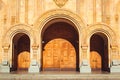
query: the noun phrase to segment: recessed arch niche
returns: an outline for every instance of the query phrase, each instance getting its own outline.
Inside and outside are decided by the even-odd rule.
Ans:
[[[18,70],[27,70],[30,64],[30,40],[29,36],[23,33],[19,33],[17,34],[13,37],[12,44],[12,70],[15,70],[13,71]]]
[[[58,19],[54,19],[50,21],[46,24],[42,30],[41,36],[42,38],[42,70],[64,70],[62,71],[66,70],[70,70],[69,71],[73,70],[77,71],[75,70],[79,70],[79,38],[78,31],[75,25],[70,21],[66,19],[60,18],[56,18]],[[59,65],[60,66],[56,68],[55,66],[54,68],[54,63],[55,59],[54,61],[55,56],[54,55],[58,54],[55,51],[54,45],[57,45],[61,48],[57,48],[57,52],[61,55],[58,56],[62,56],[65,55],[65,54],[62,54],[64,47],[60,47],[65,44],[63,43],[66,42],[64,43],[69,44],[71,45],[67,46],[66,53],[66,59],[67,60],[70,60],[68,58],[69,52],[70,48],[69,47],[73,47],[70,49],[74,49],[75,53],[74,58],[75,56],[75,67],[73,68],[69,66],[70,67],[65,67],[61,69],[61,64]],[[52,59],[51,62],[47,61],[49,62],[43,61],[48,59],[44,59],[45,57],[45,55],[43,54],[47,54],[48,51],[50,54],[51,52],[52,57],[51,55],[52,58],[50,59]],[[48,49],[44,48],[49,44],[50,44],[50,46],[54,46]],[[67,63],[63,63],[65,64],[72,65],[72,63],[70,63],[70,61],[67,62],[67,61],[65,62]],[[58,62],[59,63],[61,63],[61,61],[62,61],[59,57]],[[45,64],[44,62],[49,63],[45,65],[43,64]],[[51,41],[53,43],[51,44],[50,43]],[[49,54],[46,56],[49,57]],[[51,64],[51,66],[48,65]],[[45,53],[43,52],[47,52],[46,53]],[[45,66],[47,67],[44,67]]]
[[[109,64],[109,60],[108,57],[109,59],[108,55],[109,57],[108,50],[108,39],[106,35],[102,33],[95,33],[91,36],[90,41],[90,64],[92,71],[109,71],[108,64]]]

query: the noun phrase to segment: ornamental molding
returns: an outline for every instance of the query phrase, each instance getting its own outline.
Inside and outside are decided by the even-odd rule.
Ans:
[[[57,6],[61,8],[62,7],[65,5],[68,0],[53,0]]]

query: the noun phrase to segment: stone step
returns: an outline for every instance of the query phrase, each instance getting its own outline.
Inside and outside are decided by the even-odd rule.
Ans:
[[[102,73],[104,74],[94,73],[89,73],[91,74],[83,73],[85,74],[81,73],[83,74],[79,73],[70,73],[64,72],[66,73],[61,73],[57,72],[59,73],[55,72],[56,73],[52,72],[53,73],[48,72],[50,73],[33,73],[35,74],[31,73],[14,73],[16,74],[10,73],[11,74],[7,73],[2,74],[4,73],[0,73],[0,80],[120,80],[120,74],[119,76],[120,73],[104,73],[106,74]]]

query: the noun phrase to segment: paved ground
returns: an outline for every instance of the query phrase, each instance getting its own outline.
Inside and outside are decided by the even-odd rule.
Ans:
[[[0,73],[0,80],[120,80],[120,73],[100,73],[94,72],[96,73],[91,73],[87,74],[89,73],[86,73],[82,74],[84,73],[74,72],[68,72],[70,71],[66,72],[57,72],[53,71],[55,72],[47,72],[33,73],[35,74],[31,73],[23,72],[18,72],[4,73]]]

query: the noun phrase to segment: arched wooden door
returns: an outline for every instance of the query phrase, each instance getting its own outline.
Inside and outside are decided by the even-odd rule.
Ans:
[[[99,53],[95,51],[91,51],[93,52],[90,52],[90,62],[92,70],[101,70],[101,65],[102,67],[101,62],[101,57]]]
[[[48,42],[44,48],[43,55],[43,70],[76,70],[76,53],[74,48],[70,42],[64,39],[55,39],[51,40],[50,42]]]
[[[30,64],[30,53],[26,51],[22,52],[18,55],[18,69],[28,69]]]

